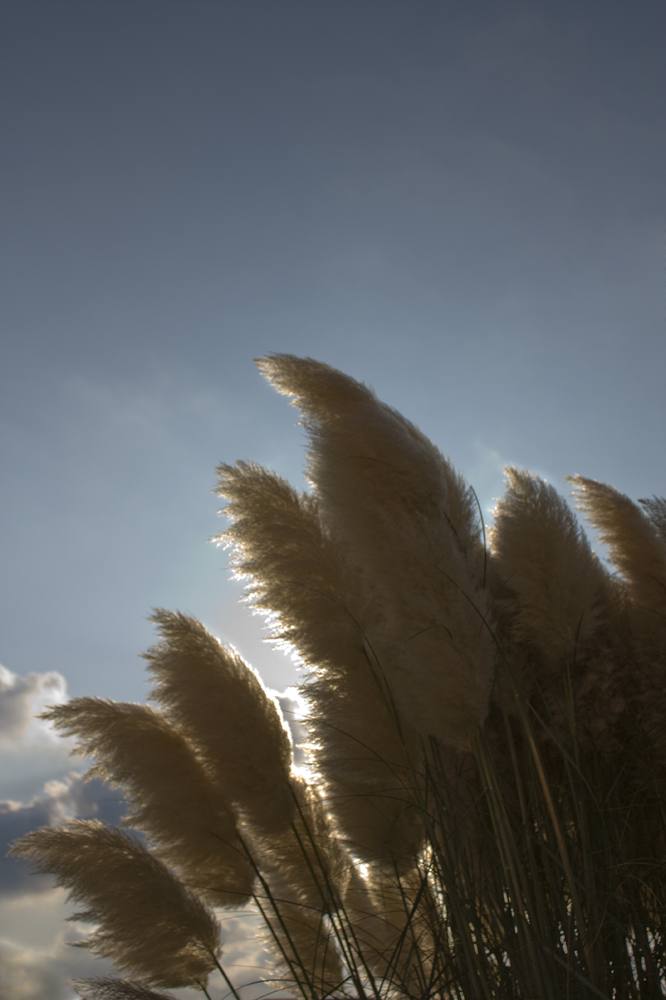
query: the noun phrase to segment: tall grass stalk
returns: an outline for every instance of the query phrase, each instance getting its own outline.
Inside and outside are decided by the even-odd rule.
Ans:
[[[425,846],[415,862],[416,880],[393,869],[392,877],[381,876],[403,904],[404,922],[381,976],[370,972],[375,956],[358,939],[354,922],[341,904],[327,912],[346,965],[347,978],[324,989],[301,964],[289,985],[308,999],[328,996],[433,998],[450,997],[459,1000],[584,1000],[598,996],[609,1000],[666,996],[665,930],[666,868],[658,860],[652,833],[639,821],[648,801],[627,800],[625,776],[632,763],[626,754],[612,764],[582,746],[571,731],[564,740],[531,707],[517,698],[519,712],[491,720],[503,727],[505,742],[500,756],[485,727],[467,763],[467,784],[474,783],[474,798],[463,801],[432,746],[419,797],[427,834]],[[330,895],[323,866],[316,874],[322,881],[322,899]],[[279,911],[279,901],[273,899],[274,917],[265,914],[269,926]]]

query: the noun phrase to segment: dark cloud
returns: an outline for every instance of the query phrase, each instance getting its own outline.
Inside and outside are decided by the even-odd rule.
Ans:
[[[112,824],[117,824],[126,810],[120,791],[99,780],[84,781],[81,775],[72,772],[63,781],[50,781],[44,787],[45,795],[34,798],[29,804],[6,801],[0,803],[0,895],[16,895],[26,892],[42,892],[52,888],[52,877],[32,875],[28,863],[5,855],[14,841],[39,827],[57,825],[76,818],[86,819],[93,818]]]

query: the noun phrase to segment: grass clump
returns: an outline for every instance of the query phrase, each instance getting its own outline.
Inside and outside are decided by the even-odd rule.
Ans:
[[[189,616],[160,610],[153,616],[161,638],[147,654],[157,709],[79,697],[46,713],[59,729],[78,738],[78,753],[96,758],[92,773],[122,787],[131,802],[126,824],[145,835],[149,846],[101,824],[83,823],[31,833],[13,849],[50,872],[90,909],[98,927],[87,944],[137,979],[94,979],[77,985],[87,1000],[164,997],[156,988],[193,985],[209,997],[208,976],[216,969],[236,997],[213,927],[224,910],[252,907],[261,915],[274,964],[264,988],[309,1000],[341,998],[376,1000],[622,1000],[666,995],[664,823],[666,740],[666,502],[654,498],[637,505],[611,488],[577,476],[573,481],[576,500],[608,545],[615,575],[596,558],[569,507],[546,482],[513,468],[487,540],[473,490],[419,430],[352,379],[318,362],[278,354],[258,363],[265,376],[298,406],[310,436],[308,493],[299,493],[276,475],[248,462],[219,468],[230,526],[219,539],[233,548],[233,564],[256,607],[268,616],[274,640],[295,650],[304,662],[308,768],[297,768],[285,719],[253,670]]]

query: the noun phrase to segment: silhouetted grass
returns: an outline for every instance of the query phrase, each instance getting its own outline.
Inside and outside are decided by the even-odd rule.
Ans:
[[[576,499],[607,543],[618,574],[610,574],[593,553],[572,512],[551,486],[532,474],[509,468],[506,495],[498,502],[488,544],[475,493],[420,431],[354,380],[318,362],[278,354],[259,363],[278,390],[296,398],[309,433],[313,493],[299,493],[277,475],[247,462],[218,469],[231,525],[222,535],[258,609],[269,613],[273,638],[297,651],[305,665],[309,772],[299,771],[280,709],[251,668],[189,616],[162,610],[153,615],[161,640],[147,653],[158,709],[79,697],[46,713],[58,729],[78,739],[78,753],[97,758],[91,774],[123,787],[131,805],[125,821],[146,836],[149,845],[91,820],[30,833],[14,849],[67,886],[98,928],[85,944],[139,979],[96,979],[77,984],[86,1000],[163,1000],[162,987],[194,986],[209,998],[208,977],[217,971],[234,997],[244,996],[224,963],[214,907],[233,910],[244,903],[264,919],[264,944],[274,959],[260,990],[310,1000],[640,1000],[666,996],[666,500],[642,501],[643,509],[610,487],[575,476]]]

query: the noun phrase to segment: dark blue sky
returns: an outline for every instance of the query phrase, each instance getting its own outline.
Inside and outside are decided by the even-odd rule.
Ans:
[[[428,434],[469,478],[488,507],[501,488],[501,465],[514,462],[540,472],[566,492],[561,475],[579,472],[611,483],[634,497],[666,493],[663,444],[666,337],[664,326],[664,47],[666,8],[661,2],[437,2],[260,0],[202,2],[23,0],[0,9],[2,100],[2,357],[0,374],[3,493],[1,662],[16,673],[59,669],[74,692],[142,698],[141,650],[152,640],[145,618],[153,604],[189,610],[252,656],[275,686],[291,676],[279,654],[259,653],[235,604],[239,588],[226,584],[226,557],[204,541],[220,528],[211,491],[216,462],[253,458],[300,482],[302,435],[293,427],[295,413],[261,381],[251,358],[275,350],[311,355],[366,381]]]

